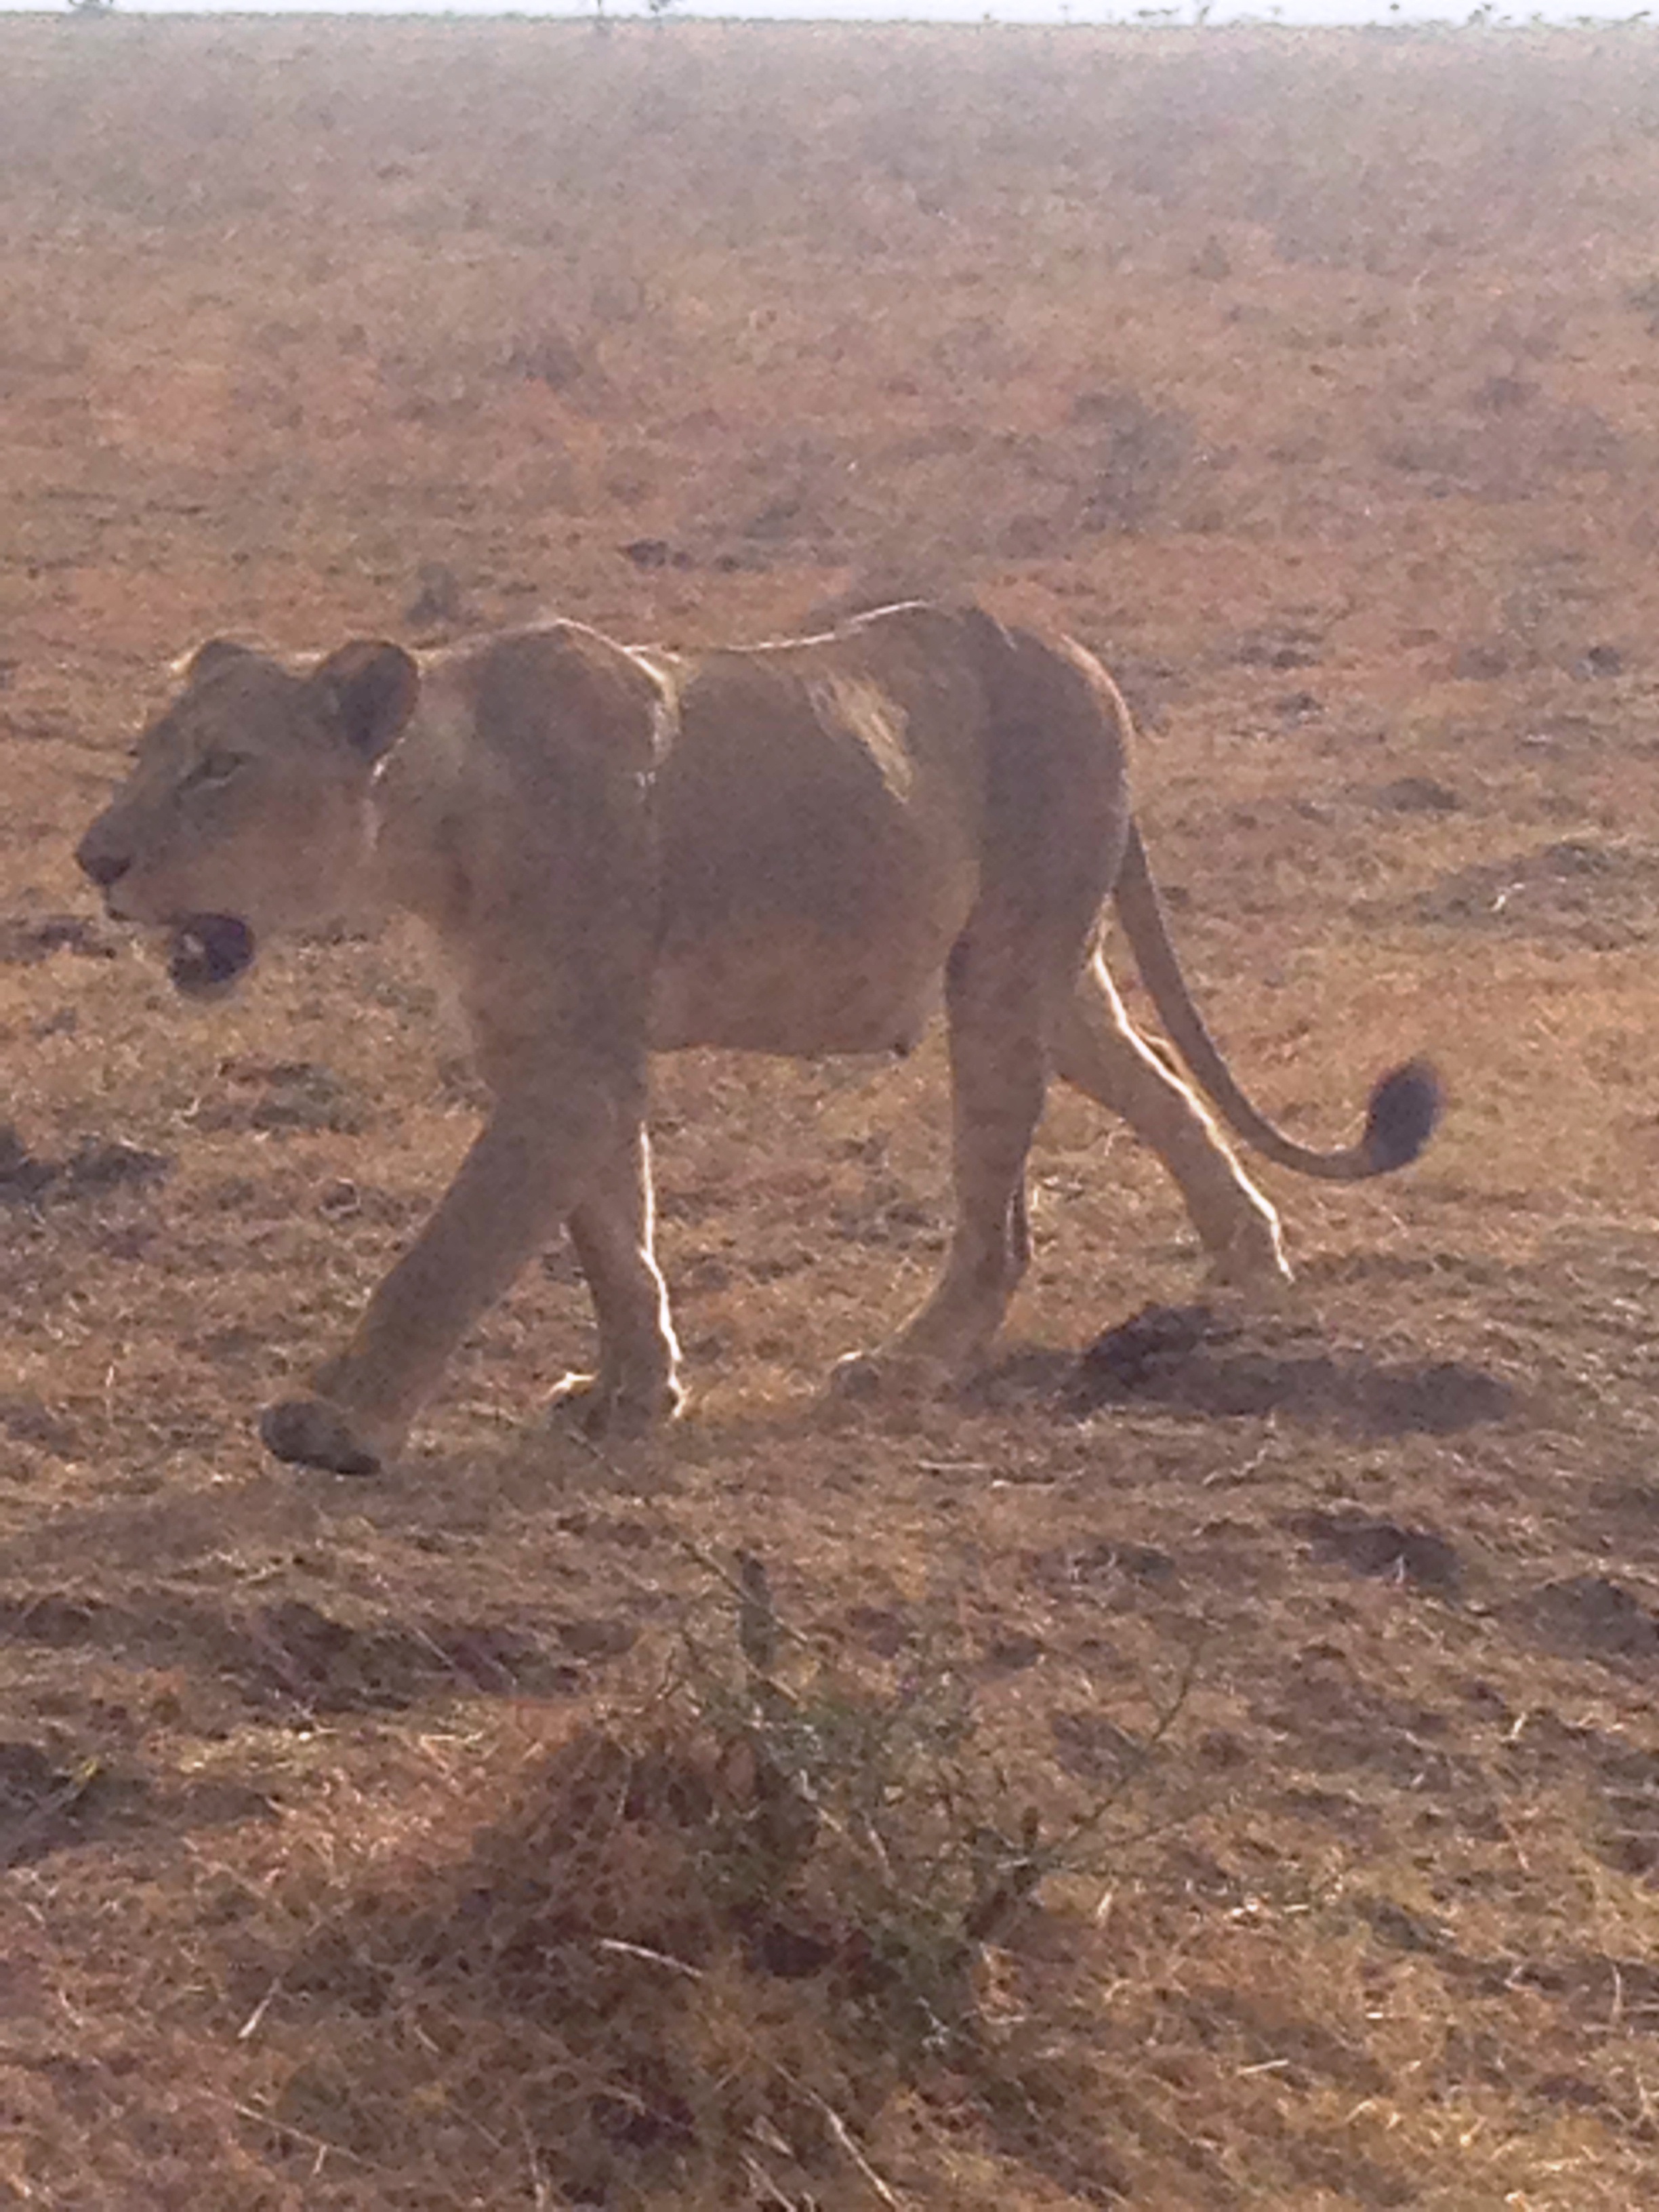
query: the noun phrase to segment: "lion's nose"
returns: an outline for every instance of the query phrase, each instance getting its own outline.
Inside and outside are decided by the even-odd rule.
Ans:
[[[131,864],[131,856],[104,846],[89,832],[76,848],[76,860],[82,871],[100,889],[109,890],[127,872]]]

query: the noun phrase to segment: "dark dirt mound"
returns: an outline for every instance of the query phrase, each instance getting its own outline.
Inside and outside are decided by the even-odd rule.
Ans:
[[[1456,1548],[1448,1539],[1431,1530],[1410,1528],[1358,1514],[1310,1510],[1290,1516],[1285,1526],[1308,1540],[1316,1557],[1338,1561],[1361,1575],[1391,1578],[1411,1586],[1450,1596],[1462,1587],[1464,1570]]]
[[[1189,1307],[1151,1306],[1102,1335],[1081,1355],[1065,1399],[1072,1411],[1090,1412],[1115,1404],[1146,1400],[1198,1414],[1231,1416],[1281,1413],[1311,1425],[1360,1435],[1449,1434],[1478,1423],[1504,1419],[1516,1408],[1513,1390],[1498,1378],[1463,1363],[1437,1360],[1378,1361],[1360,1346],[1327,1345],[1312,1329],[1278,1320],[1235,1322],[1199,1304]]]
[[[96,1196],[121,1187],[148,1188],[166,1179],[173,1163],[167,1157],[122,1142],[90,1137],[82,1139],[69,1155],[56,1160],[32,1153],[11,1125],[0,1125],[0,1201],[33,1205],[44,1200]]]
[[[1511,1615],[1541,1642],[1565,1654],[1650,1662],[1659,1656],[1659,1618],[1624,1586],[1601,1575],[1583,1574],[1547,1583],[1513,1601]]]

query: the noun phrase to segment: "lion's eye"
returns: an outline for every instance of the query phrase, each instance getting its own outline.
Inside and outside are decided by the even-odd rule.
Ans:
[[[194,766],[185,780],[188,786],[199,788],[222,785],[236,775],[246,764],[246,757],[222,750],[216,750],[207,755]]]

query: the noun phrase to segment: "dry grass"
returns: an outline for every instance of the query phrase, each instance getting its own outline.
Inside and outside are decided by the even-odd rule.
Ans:
[[[0,1170],[9,1369],[0,1378],[0,2201],[62,2212],[567,2206],[1382,2206],[1621,2212],[1658,2191],[1659,1487],[1654,1472],[1659,751],[1655,747],[1659,48],[1649,35],[1169,34],[19,21],[1,24],[0,1030],[10,1076]],[[1247,1079],[1297,1127],[1331,1131],[1384,1060],[1425,1046],[1447,1066],[1456,1109],[1424,1167],[1376,1190],[1283,1189],[1304,1295],[1272,1328],[1074,1355],[1139,1307],[1192,1297],[1194,1255],[1167,1188],[1126,1136],[1057,1097],[1034,1170],[1040,1256],[990,1389],[884,1426],[823,1417],[818,1376],[915,1296],[941,1237],[940,1068],[678,1063],[661,1071],[664,1238],[700,1404],[673,1441],[605,1463],[536,1426],[538,1394],[583,1352],[580,1286],[556,1255],[477,1332],[408,1466],[372,1486],[276,1473],[253,1448],[250,1413],[335,1336],[465,1145],[471,1112],[408,947],[299,946],[233,1012],[198,1016],[88,915],[66,854],[176,650],[212,630],[318,646],[358,628],[425,635],[550,605],[633,635],[690,641],[775,631],[851,594],[967,583],[1062,619],[1121,669],[1146,723],[1139,790],[1194,972]],[[769,1705],[690,1547],[717,1564],[762,1553],[796,1644]],[[1046,1855],[1126,1778],[1089,1849]],[[921,1698],[943,1736],[882,1737]],[[1198,1654],[1152,1769],[1138,1759]]]

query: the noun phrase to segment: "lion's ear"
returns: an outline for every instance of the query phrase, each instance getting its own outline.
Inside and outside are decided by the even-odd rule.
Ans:
[[[365,760],[381,759],[399,737],[414,710],[420,692],[420,676],[415,660],[402,648],[390,642],[359,640],[340,647],[318,667],[308,680],[353,747]]]
[[[187,686],[192,686],[207,676],[239,660],[257,657],[254,648],[225,639],[214,638],[206,641],[173,664],[173,672],[180,677]]]

